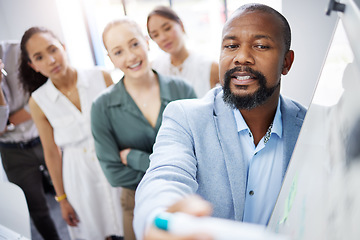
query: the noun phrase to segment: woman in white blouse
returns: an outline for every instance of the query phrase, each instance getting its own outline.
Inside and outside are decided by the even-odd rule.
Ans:
[[[150,38],[167,54],[162,54],[155,59],[152,64],[153,69],[162,74],[179,76],[192,85],[198,97],[204,96],[206,92],[215,86],[219,81],[219,76],[218,63],[211,60],[207,57],[198,53],[188,49],[185,44],[185,32],[183,24],[179,16],[170,7],[160,6],[150,12],[147,19],[147,28]]]

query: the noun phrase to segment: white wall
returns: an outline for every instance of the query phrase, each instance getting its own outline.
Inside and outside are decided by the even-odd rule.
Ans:
[[[323,66],[337,19],[337,15],[334,11],[329,17],[324,13],[330,0],[283,0],[282,12],[288,20],[292,29],[292,48],[295,53],[295,59],[292,68],[287,76],[283,77],[282,86],[282,94],[296,100],[306,106],[309,106],[314,93],[315,88]]]
[[[48,28],[54,32],[66,46],[71,64],[77,67],[84,67],[93,66],[93,59],[90,48],[80,4],[80,0],[0,0],[0,21],[1,25],[0,30],[0,41],[9,40],[16,40],[20,41],[23,34],[27,29],[33,26],[43,26]]]
[[[63,38],[58,12],[56,9],[56,5],[54,0],[30,0],[32,1],[24,0],[0,0],[0,21],[1,23],[0,40],[20,40],[22,35],[26,29],[35,25],[43,26],[48,27],[54,31],[60,38]]]

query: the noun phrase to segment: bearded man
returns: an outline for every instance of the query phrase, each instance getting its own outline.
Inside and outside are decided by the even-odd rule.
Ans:
[[[289,25],[285,17],[272,8],[261,4],[248,4],[237,9],[225,24],[223,30],[219,66],[219,70],[222,86],[211,90],[202,99],[177,101],[169,104],[163,115],[163,122],[158,134],[148,170],[137,189],[134,225],[137,239],[180,239],[150,225],[152,218],[163,211],[174,212],[180,211],[199,216],[204,215],[258,224],[267,225],[276,202],[306,111],[304,107],[297,103],[280,95],[281,76],[288,74],[294,59],[294,52],[290,50],[291,34]],[[188,197],[197,194],[201,199]]]

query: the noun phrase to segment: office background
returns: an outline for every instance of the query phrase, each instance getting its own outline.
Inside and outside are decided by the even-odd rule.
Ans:
[[[26,29],[35,25],[45,26],[53,30],[65,44],[72,64],[78,67],[85,67],[98,65],[113,69],[111,64],[105,53],[101,39],[102,30],[106,23],[125,14],[135,19],[143,28],[146,35],[146,15],[157,5],[171,5],[184,21],[185,26],[188,37],[188,46],[217,60],[220,47],[221,28],[228,14],[244,3],[259,2],[272,6],[286,16],[292,28],[293,38],[292,48],[295,52],[295,60],[291,70],[282,83],[282,93],[294,99],[307,106],[310,104],[324,61],[327,52],[337,19],[336,13],[329,16],[324,14],[330,0],[264,0],[260,1],[238,0],[34,0],[30,1],[24,0],[0,0],[0,21],[1,25],[0,40],[19,40]],[[150,58],[156,55],[159,50],[151,40],[150,43]],[[118,80],[118,76],[115,74],[114,81]]]

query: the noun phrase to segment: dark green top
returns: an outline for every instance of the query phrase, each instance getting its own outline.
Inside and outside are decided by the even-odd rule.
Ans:
[[[112,186],[119,186],[131,189],[135,189],[145,173],[149,165],[149,157],[152,152],[155,139],[161,124],[163,111],[169,102],[179,99],[196,98],[196,94],[191,86],[183,80],[158,74],[155,72],[158,76],[159,81],[161,105],[155,128],[151,126],[131,97],[126,90],[123,82],[123,78],[116,84],[108,88],[93,102],[91,112],[91,123],[92,133],[94,137],[96,153],[106,177]],[[127,157],[127,166],[121,163],[119,152],[127,148],[132,148]]]

